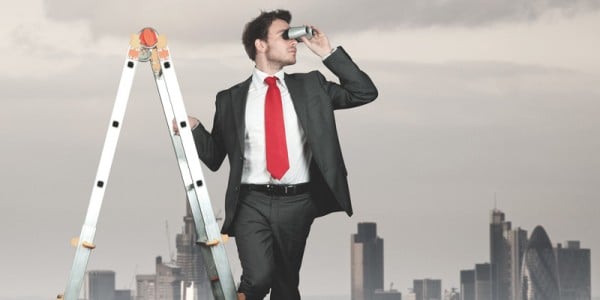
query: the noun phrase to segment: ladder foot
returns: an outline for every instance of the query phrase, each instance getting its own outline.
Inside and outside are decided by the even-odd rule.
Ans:
[[[56,299],[63,299],[64,297],[64,295],[62,294],[58,294],[56,297]]]

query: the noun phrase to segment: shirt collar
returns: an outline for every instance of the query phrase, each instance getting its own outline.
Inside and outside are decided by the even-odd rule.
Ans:
[[[252,84],[256,87],[254,88],[259,88],[266,87],[266,85],[264,82],[265,78],[271,76],[268,74],[259,70],[259,69],[255,67],[253,71],[252,78]],[[284,77],[285,74],[283,70],[280,70],[272,76],[276,76],[279,80],[278,79],[279,86],[281,86],[287,89],[287,88],[285,84]]]

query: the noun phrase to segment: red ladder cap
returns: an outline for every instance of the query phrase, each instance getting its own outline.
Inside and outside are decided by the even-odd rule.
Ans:
[[[155,30],[149,27],[145,27],[141,32],[139,37],[140,39],[140,43],[144,46],[149,48],[153,47],[157,44],[158,40],[157,38],[157,34]]]

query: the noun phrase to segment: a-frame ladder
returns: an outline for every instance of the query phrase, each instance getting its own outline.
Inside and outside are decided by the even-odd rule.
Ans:
[[[69,300],[78,300],[90,254],[95,247],[94,240],[97,222],[118,140],[136,68],[139,62],[150,62],[161,101],[187,195],[194,219],[198,236],[198,244],[204,259],[213,295],[215,300],[237,300],[235,285],[223,243],[227,237],[221,235],[213,211],[192,134],[173,64],[165,37],[160,35],[153,28],[144,28],[137,34],[132,35],[106,137],[85,220],[79,239],[75,239],[73,243],[77,249],[67,285],[64,295],[57,297]],[[171,124],[172,119],[178,124],[179,132],[176,135]]]

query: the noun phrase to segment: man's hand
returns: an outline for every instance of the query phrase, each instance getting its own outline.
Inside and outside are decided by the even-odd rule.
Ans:
[[[199,125],[200,121],[196,118],[192,116],[188,116],[188,125],[190,129],[193,129]],[[173,130],[175,135],[179,135],[179,127],[176,120],[174,118],[172,122]]]
[[[314,26],[310,26],[313,31],[313,36],[310,40],[304,36],[300,37],[300,38],[310,50],[322,58],[327,55],[331,53],[332,49],[330,45],[329,41],[326,35],[321,31]]]

